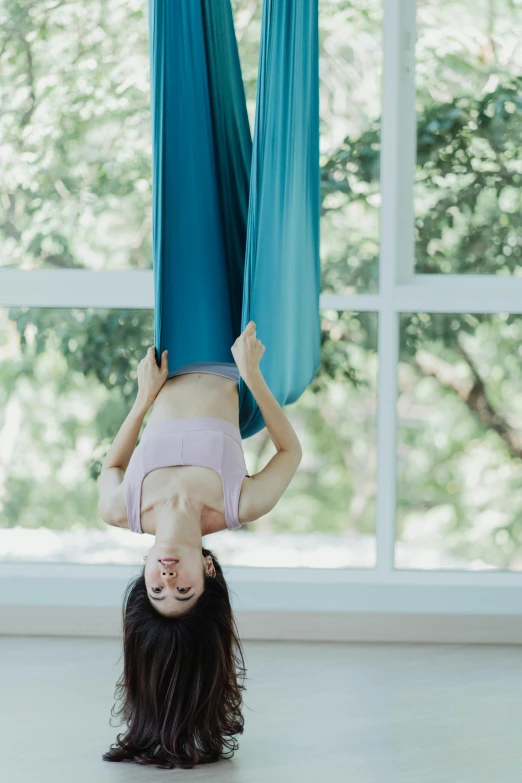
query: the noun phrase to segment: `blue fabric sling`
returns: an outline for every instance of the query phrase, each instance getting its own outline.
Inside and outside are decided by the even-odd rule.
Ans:
[[[151,111],[153,142],[153,257],[155,300],[155,341],[157,361],[168,348],[170,373],[188,362],[234,362],[230,347],[251,319],[256,323],[257,336],[267,347],[259,366],[268,385],[281,406],[296,401],[314,377],[320,363],[319,160],[318,0],[264,0],[260,49],[254,139],[252,144],[230,0],[150,0]],[[239,378],[239,421],[242,438],[249,438],[266,425],[248,386]]]

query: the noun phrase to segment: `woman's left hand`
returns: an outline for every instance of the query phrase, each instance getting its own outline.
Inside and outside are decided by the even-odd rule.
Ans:
[[[141,361],[138,366],[137,374],[138,380],[138,396],[142,402],[148,406],[152,405],[159,391],[167,379],[168,371],[168,352],[164,349],[161,359],[161,365],[158,367],[155,356],[155,347],[153,346],[148,349],[146,356]]]

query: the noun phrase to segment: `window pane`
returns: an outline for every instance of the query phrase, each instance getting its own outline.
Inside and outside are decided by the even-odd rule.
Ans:
[[[303,446],[303,458],[295,477],[277,505],[269,514],[248,525],[249,534],[260,534],[254,548],[244,535],[244,545],[233,562],[257,565],[328,567],[373,567],[375,563],[376,447],[377,315],[373,313],[352,313],[327,310],[322,312],[323,347],[321,367],[316,378],[298,401],[284,408]],[[244,442],[247,463],[253,472],[260,470],[276,451],[266,429]],[[236,542],[232,534],[215,546],[235,546]]]
[[[341,294],[375,292],[378,286],[380,195],[380,132],[382,61],[382,0],[358,0],[354,3],[343,0],[320,0],[320,93],[322,193],[321,248],[323,291]]]
[[[151,311],[11,308],[0,310],[0,560],[40,560],[52,562],[136,563],[152,544],[153,538],[106,526],[97,515],[97,477],[103,459],[135,397],[137,364],[152,342],[153,320]],[[327,567],[374,566],[376,339],[377,319],[375,314],[322,312],[323,363],[316,377],[300,400],[285,409],[303,444],[303,458],[297,473],[280,502],[270,514],[235,531],[224,531],[205,538],[225,564]],[[249,473],[258,472],[275,452],[266,430],[243,442]]]
[[[520,152],[522,145],[522,51],[519,43],[522,26],[522,2],[515,0],[418,0],[416,57],[417,119],[417,161],[415,181],[416,247],[416,271],[424,273],[522,274],[522,163]]]
[[[148,38],[147,33],[146,3],[141,0],[92,0],[70,3],[51,3],[46,0],[33,0],[22,13],[18,2],[4,5],[0,37],[3,77],[0,88],[2,155],[2,196],[0,200],[0,263],[3,267],[118,269],[151,267],[151,177]]]
[[[106,269],[151,268],[151,150],[147,3],[142,0],[97,0],[53,5],[46,0],[33,0],[30,14],[21,15],[12,3],[5,12],[6,20],[0,33],[4,78],[0,87],[2,152],[4,192],[0,202],[0,265],[28,269],[44,267]],[[320,0],[321,151],[323,206],[322,231],[323,289],[337,293],[377,289],[379,173],[379,131],[381,63],[381,0]],[[262,0],[232,0],[252,128],[254,117]]]
[[[522,317],[518,315],[418,314],[401,315],[401,353],[399,369],[398,430],[398,541],[396,547],[396,566],[400,568],[481,570],[488,569],[522,571],[521,519],[522,515],[522,372],[521,367]]]
[[[322,212],[321,231],[322,291],[330,293],[344,294],[376,291],[378,284],[380,191],[380,130],[382,62],[382,0],[319,0],[320,82],[320,131]],[[262,0],[232,0],[241,61],[252,130],[254,123]]]

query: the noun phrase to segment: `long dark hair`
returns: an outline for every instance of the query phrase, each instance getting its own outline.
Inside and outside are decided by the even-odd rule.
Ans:
[[[239,745],[235,735],[243,733],[244,721],[241,711],[243,683],[246,674],[243,653],[231,607],[228,589],[218,560],[210,550],[202,549],[203,556],[212,556],[216,577],[205,576],[205,589],[194,607],[182,617],[170,618],[159,614],[151,604],[146,591],[144,571],[127,586],[123,608],[123,648],[124,670],[116,685],[115,703],[111,714],[127,724],[127,728],[103,756],[106,761],[128,761],[170,769],[177,767],[191,769],[197,764],[214,762],[222,758],[230,758]]]

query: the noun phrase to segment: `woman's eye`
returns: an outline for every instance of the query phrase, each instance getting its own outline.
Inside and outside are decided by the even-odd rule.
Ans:
[[[152,592],[157,593],[161,592],[162,588],[153,588]]]
[[[178,592],[179,592],[183,594],[187,593],[190,589],[191,588],[178,588]]]

